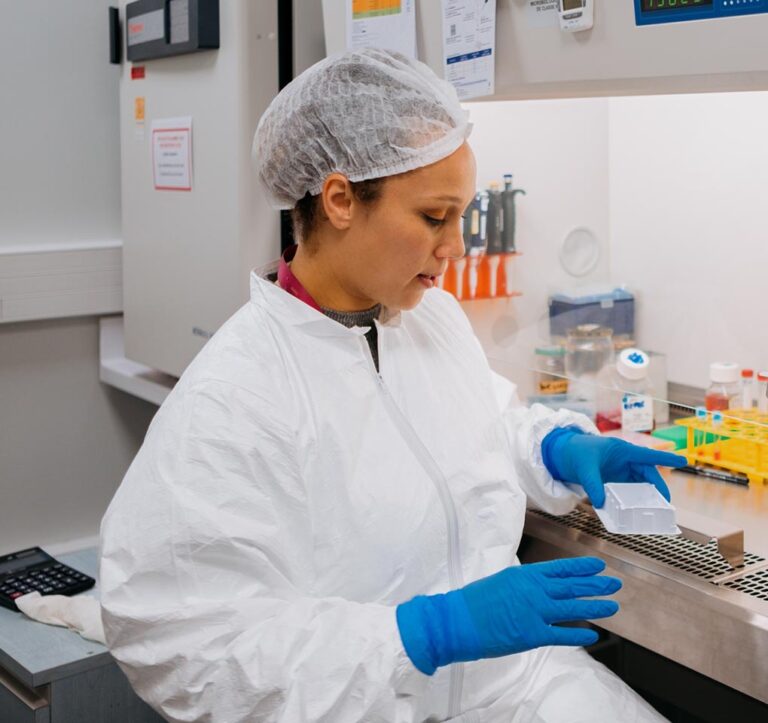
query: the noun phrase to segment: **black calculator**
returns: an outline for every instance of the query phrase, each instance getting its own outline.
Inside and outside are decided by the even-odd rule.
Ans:
[[[14,611],[18,610],[14,600],[19,596],[36,591],[44,595],[56,594],[71,595],[91,588],[96,584],[94,579],[58,561],[38,547],[34,547],[17,552],[0,556],[0,605]]]

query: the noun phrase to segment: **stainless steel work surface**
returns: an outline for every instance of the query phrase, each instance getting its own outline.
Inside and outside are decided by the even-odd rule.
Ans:
[[[51,681],[114,662],[106,648],[101,644],[84,639],[78,634],[64,628],[47,625],[33,621],[21,613],[0,608],[0,666],[13,674],[17,679],[31,687],[36,687]],[[58,556],[61,561],[97,579],[98,553],[96,548]],[[97,594],[98,582],[96,588],[82,594]]]
[[[671,492],[673,505],[682,510],[688,510],[744,529],[745,539],[744,544],[747,551],[768,558],[768,485],[754,484],[743,486],[679,472],[665,473]]]
[[[601,627],[768,704],[768,680],[763,669],[768,658],[768,537],[762,526],[768,518],[764,490],[755,486],[747,488],[678,473],[666,474],[672,493],[672,503],[677,507],[745,529],[745,566],[734,570],[719,554],[715,543],[703,544],[677,536],[633,536],[608,534],[596,518],[581,509],[561,518],[530,511],[527,515],[524,543],[520,551],[523,562],[577,555],[597,555],[606,561],[609,573],[622,578],[624,585],[616,597],[622,608],[616,616],[598,622]]]

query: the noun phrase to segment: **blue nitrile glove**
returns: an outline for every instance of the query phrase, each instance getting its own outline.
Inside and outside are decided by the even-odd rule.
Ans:
[[[553,477],[564,482],[582,485],[594,507],[601,508],[605,501],[604,483],[609,482],[647,482],[653,484],[669,502],[671,493],[656,466],[679,467],[687,465],[687,459],[680,455],[638,446],[620,439],[588,434],[575,427],[553,429],[544,439],[541,447],[543,462]]]
[[[410,659],[421,672],[431,676],[437,668],[452,663],[504,656],[543,646],[556,645],[584,646],[598,641],[597,633],[588,629],[557,626],[553,623],[609,617],[617,612],[619,605],[612,600],[581,600],[577,598],[612,594],[622,587],[618,578],[596,575],[606,567],[599,558],[581,557],[511,567],[446,594],[419,596],[397,607],[396,616],[402,643]]]

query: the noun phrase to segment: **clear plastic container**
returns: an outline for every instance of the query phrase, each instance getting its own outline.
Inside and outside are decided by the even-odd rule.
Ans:
[[[654,427],[654,415],[653,392],[648,376],[650,363],[649,355],[638,349],[629,348],[621,351],[614,365],[606,367],[598,379],[596,410],[596,425],[601,432],[620,430],[627,432],[651,432]]]
[[[612,363],[614,353],[611,329],[593,324],[583,324],[568,330],[567,335],[565,362],[565,370],[569,383],[569,394],[574,397],[594,402],[599,374],[606,365]]]
[[[535,386],[537,395],[557,395],[566,394],[568,390],[568,381],[565,375],[565,349],[561,346],[554,345],[548,346],[536,347],[534,354]]]
[[[741,374],[741,398],[740,405],[742,409],[751,409],[754,405],[754,371],[751,369],[742,369]]]
[[[603,507],[595,511],[607,531],[614,534],[673,535],[682,533],[676,523],[675,509],[651,483],[606,483],[605,488],[606,500]]]
[[[738,364],[730,362],[717,362],[710,365],[710,383],[705,395],[705,406],[708,411],[720,411],[739,407],[741,399],[740,370]]]

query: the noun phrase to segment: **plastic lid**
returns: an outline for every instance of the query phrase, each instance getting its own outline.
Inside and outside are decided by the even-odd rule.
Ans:
[[[650,361],[649,356],[644,352],[636,348],[628,348],[620,352],[616,364],[616,368],[620,375],[627,379],[636,381],[647,377]]]
[[[741,377],[744,378],[752,378],[754,375],[754,371],[751,369],[746,369],[746,368],[741,371]]]
[[[730,362],[717,362],[710,364],[710,381],[717,383],[730,383],[737,382],[740,377],[740,370],[738,364]]]
[[[758,381],[768,381],[768,371],[761,371],[763,372],[758,372],[757,377]]]
[[[489,189],[493,191],[499,190],[501,184],[497,181],[490,181],[489,184]]]
[[[565,350],[562,346],[554,345],[549,346],[543,346],[535,348],[535,354],[540,355],[553,357],[557,357],[564,356]]]

